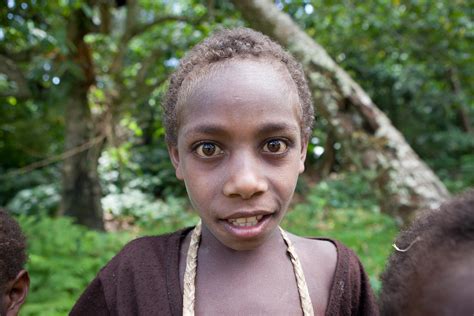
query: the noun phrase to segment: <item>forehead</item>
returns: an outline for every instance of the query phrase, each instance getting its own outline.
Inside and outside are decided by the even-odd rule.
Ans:
[[[183,119],[193,112],[210,111],[214,112],[227,111],[226,107],[231,106],[233,113],[240,112],[247,115],[256,111],[271,110],[275,111],[281,107],[296,113],[299,125],[301,118],[301,107],[296,86],[285,65],[280,62],[272,60],[251,58],[241,59],[235,58],[212,64],[193,73],[183,82],[182,89],[177,104],[178,125],[183,124]]]

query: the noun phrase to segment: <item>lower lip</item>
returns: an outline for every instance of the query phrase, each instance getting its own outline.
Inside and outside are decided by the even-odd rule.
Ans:
[[[272,214],[266,215],[260,220],[258,222],[255,226],[237,226],[230,223],[226,220],[223,220],[225,228],[233,235],[238,238],[247,239],[251,239],[261,235],[264,231],[272,216]]]

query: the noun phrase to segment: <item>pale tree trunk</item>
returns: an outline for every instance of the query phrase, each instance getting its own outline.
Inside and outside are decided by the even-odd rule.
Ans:
[[[101,191],[97,169],[103,138],[95,136],[94,124],[87,97],[89,89],[95,78],[92,61],[89,49],[84,41],[84,37],[88,31],[88,21],[81,11],[77,11],[71,14],[68,23],[68,43],[71,49],[67,59],[74,63],[75,70],[70,69],[63,79],[65,90],[65,124],[66,128],[65,145],[66,153],[79,149],[77,153],[65,159],[63,165],[61,213],[73,217],[77,223],[85,225],[91,228],[100,230],[104,229],[103,220],[103,212],[101,204]]]
[[[418,156],[412,149],[401,134],[391,123],[385,114],[379,110],[369,97],[355,81],[329,57],[326,51],[295,24],[288,15],[281,11],[269,0],[234,0],[233,2],[252,27],[268,35],[286,47],[303,65],[316,107],[316,112],[327,120],[335,136],[342,145],[345,156],[358,166],[377,175],[372,181],[372,187],[379,197],[382,210],[405,221],[411,218],[415,210],[436,207],[450,195],[445,187],[433,172]]]

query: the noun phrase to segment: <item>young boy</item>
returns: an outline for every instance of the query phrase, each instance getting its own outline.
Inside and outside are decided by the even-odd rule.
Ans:
[[[464,194],[442,206],[438,210],[427,212],[415,221],[410,228],[399,235],[395,244],[396,250],[390,258],[387,268],[382,277],[382,290],[380,298],[382,315],[474,315],[474,190]]]
[[[0,208],[0,300],[0,316],[13,316],[18,314],[21,306],[24,302],[28,293],[29,285],[29,277],[28,273],[24,268],[27,259],[26,252],[26,241],[17,222],[10,217],[6,211]]]
[[[278,227],[291,201],[299,174],[303,172],[307,146],[313,123],[313,109],[309,89],[300,65],[278,45],[262,34],[248,28],[220,31],[192,49],[171,78],[169,89],[164,103],[166,135],[170,156],[178,178],[184,181],[192,205],[202,220],[197,226],[163,236],[142,238],[131,242],[99,273],[71,311],[71,315],[157,315],[256,315],[376,315],[377,311],[367,277],[357,257],[340,243],[326,239],[310,239],[298,237],[283,231]]]

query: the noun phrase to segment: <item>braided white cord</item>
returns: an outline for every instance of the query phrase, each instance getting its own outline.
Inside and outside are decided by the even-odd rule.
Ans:
[[[197,257],[200,239],[202,225],[200,221],[193,230],[186,260],[186,267],[184,275],[183,311],[183,316],[194,316],[195,294],[195,282],[197,270]],[[302,308],[304,316],[313,316],[314,313],[310,297],[301,264],[292,243],[284,230],[280,226],[279,228],[282,236],[287,246],[287,251],[293,266]]]
[[[195,284],[197,265],[197,258],[200,239],[201,233],[201,221],[198,222],[192,233],[191,239],[187,254],[186,263],[186,267],[184,275],[183,296],[183,316],[194,316],[195,294]]]
[[[313,316],[314,314],[313,308],[307,285],[305,279],[303,270],[295,249],[291,241],[285,231],[280,227],[279,227],[282,236],[287,246],[287,251],[290,257],[294,270],[302,308],[304,316]]]

